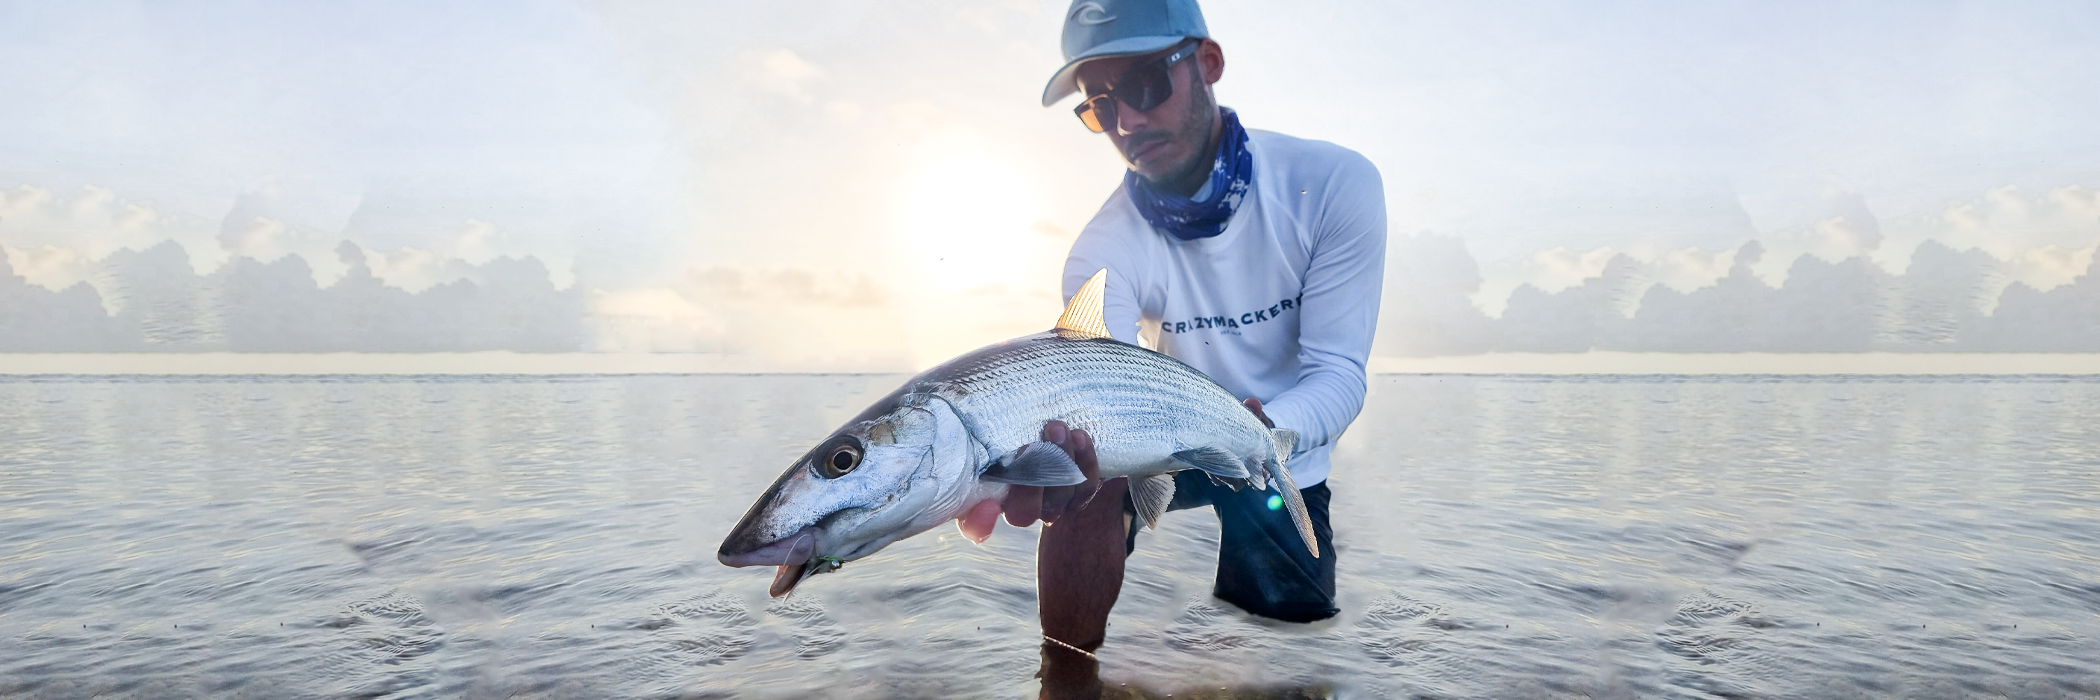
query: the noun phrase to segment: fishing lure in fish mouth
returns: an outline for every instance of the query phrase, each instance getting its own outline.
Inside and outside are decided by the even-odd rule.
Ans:
[[[1235,487],[1273,488],[1314,556],[1320,555],[1304,503],[1285,464],[1298,443],[1295,431],[1267,428],[1228,390],[1175,358],[1112,339],[1102,313],[1108,269],[1097,272],[1072,299],[1052,330],[983,347],[926,371],[879,400],[800,457],[758,498],[720,546],[717,559],[729,567],[772,566],[778,569],[769,593],[785,596],[810,576],[837,571],[845,564],[1003,498],[1009,486],[1067,486],[1084,482],[1086,476],[1064,449],[1039,439],[1044,424],[1055,419],[1092,435],[1101,478],[1129,477],[1131,502],[1142,522],[1154,527],[1175,493],[1173,472],[1194,468]]]

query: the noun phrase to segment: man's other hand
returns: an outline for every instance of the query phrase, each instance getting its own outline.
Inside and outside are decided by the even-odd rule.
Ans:
[[[1274,429],[1275,425],[1265,414],[1261,400],[1257,398],[1250,397],[1243,401],[1243,405],[1249,410],[1268,428]]]

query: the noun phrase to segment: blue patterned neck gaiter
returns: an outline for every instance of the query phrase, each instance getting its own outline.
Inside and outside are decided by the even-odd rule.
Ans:
[[[1126,171],[1125,185],[1132,203],[1150,224],[1184,241],[1216,236],[1223,231],[1250,189],[1253,172],[1250,152],[1246,149],[1247,136],[1233,110],[1220,107],[1223,114],[1223,130],[1210,176],[1208,201],[1199,202],[1175,193],[1159,191],[1134,171]]]

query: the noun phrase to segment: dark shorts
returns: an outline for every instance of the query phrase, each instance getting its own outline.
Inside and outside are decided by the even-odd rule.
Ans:
[[[1176,491],[1168,511],[1211,506],[1222,524],[1214,595],[1251,613],[1284,621],[1307,622],[1328,618],[1339,612],[1334,602],[1336,557],[1329,520],[1330,491],[1324,482],[1301,490],[1322,555],[1316,559],[1306,548],[1286,509],[1269,509],[1267,500],[1275,491],[1244,488],[1238,491],[1213,483],[1204,472],[1192,469],[1175,473]],[[1127,539],[1128,551],[1134,552],[1137,532],[1143,528],[1142,521],[1133,515]],[[1135,513],[1126,495],[1125,512]]]

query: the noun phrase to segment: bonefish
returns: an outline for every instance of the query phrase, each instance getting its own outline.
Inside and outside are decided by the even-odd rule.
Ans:
[[[1103,268],[1076,293],[1053,330],[989,345],[926,371],[873,404],[797,460],[757,500],[723,542],[717,558],[727,566],[778,566],[770,594],[782,597],[807,578],[872,554],[884,546],[954,519],[980,503],[1002,499],[1010,485],[1061,486],[1080,484],[1087,478],[1065,450],[1038,439],[1044,424],[1055,419],[1091,435],[1102,478],[1131,477],[1129,493],[1139,517],[1154,527],[1175,492],[1172,472],[1196,468],[1231,486],[1277,490],[1308,549],[1320,556],[1306,508],[1285,464],[1298,439],[1292,430],[1266,428],[1234,395],[1196,369],[1166,355],[1112,339],[1103,320],[1102,303],[1107,270]]]

